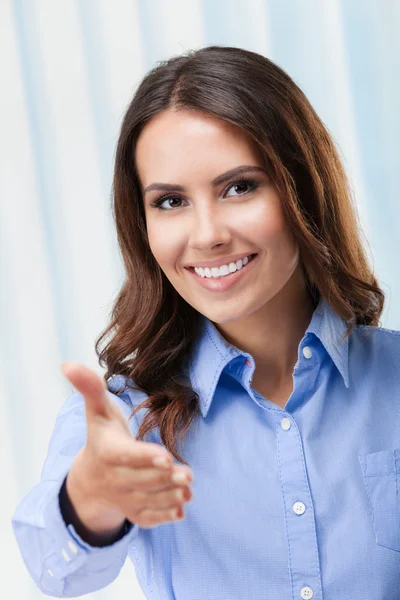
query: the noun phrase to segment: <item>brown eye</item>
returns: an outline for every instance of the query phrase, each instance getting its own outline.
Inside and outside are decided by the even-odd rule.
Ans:
[[[165,196],[155,200],[155,201],[150,204],[151,206],[159,209],[160,210],[172,210],[175,208],[179,208],[179,206],[173,206],[169,205],[169,208],[161,207],[163,206],[161,205],[168,201],[177,200],[179,203],[182,199],[180,197],[170,196]]]
[[[253,191],[259,187],[259,183],[257,181],[248,179],[245,179],[234,183],[229,186],[228,191],[232,188],[239,188],[238,194],[237,195],[241,196],[251,192],[252,191]],[[249,188],[246,192],[246,188]],[[240,187],[241,189],[243,191],[240,191]]]
[[[238,196],[244,196],[258,188],[260,184],[258,181],[251,179],[244,178],[238,181],[231,183],[227,189],[228,191],[232,188],[240,188],[243,190],[236,194]],[[173,196],[163,196],[157,199],[150,203],[150,206],[158,209],[159,210],[171,212],[175,209],[180,208],[180,205],[170,205],[163,206],[165,202],[176,201],[181,202],[182,198],[178,196]]]

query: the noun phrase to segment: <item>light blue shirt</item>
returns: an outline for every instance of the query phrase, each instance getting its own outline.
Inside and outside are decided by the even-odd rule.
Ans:
[[[22,499],[13,516],[13,528],[23,559],[33,579],[44,593],[58,597],[76,597],[99,589],[115,580],[128,554],[145,597],[152,600],[394,600],[400,599],[400,332],[376,327],[357,326],[347,341],[339,342],[346,325],[322,298],[298,347],[298,359],[293,373],[294,389],[283,410],[256,392],[251,385],[255,359],[227,342],[206,317],[189,368],[191,386],[199,394],[201,415],[191,428],[182,448],[193,472],[193,500],[184,505],[185,519],[146,530],[135,525],[118,543],[95,549],[81,539],[72,526],[65,527],[57,497],[63,480],[77,452],[85,444],[86,426],[83,398],[77,391],[67,399],[57,418],[40,482]],[[131,390],[120,397],[109,391],[109,395],[129,417],[133,407],[146,398],[143,393]],[[129,423],[134,436],[145,410],[141,409]],[[117,375],[109,382],[115,392],[125,380]],[[157,430],[146,440],[162,444]]]

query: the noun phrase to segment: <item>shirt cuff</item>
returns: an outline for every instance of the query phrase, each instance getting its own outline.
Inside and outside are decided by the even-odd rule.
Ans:
[[[94,573],[110,567],[114,564],[119,563],[123,564],[126,558],[129,545],[138,533],[140,527],[129,522],[124,524],[124,532],[121,538],[109,545],[100,547],[92,546],[82,539],[71,523],[66,523],[61,512],[59,497],[62,485],[66,479],[65,475],[61,485],[55,485],[48,494],[42,514],[45,529],[52,537],[52,552],[45,561],[47,573],[58,578],[63,578],[73,573],[85,565],[85,570]]]

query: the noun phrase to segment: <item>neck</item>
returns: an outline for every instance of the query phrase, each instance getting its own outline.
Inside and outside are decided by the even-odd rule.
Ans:
[[[253,377],[253,386],[257,388],[257,383],[274,390],[284,387],[291,381],[293,372],[298,356],[298,346],[310,322],[314,309],[314,304],[305,283],[302,270],[299,265],[290,279],[278,294],[257,311],[241,320],[222,324],[214,324],[227,341],[243,351],[252,355],[256,364],[256,370]]]

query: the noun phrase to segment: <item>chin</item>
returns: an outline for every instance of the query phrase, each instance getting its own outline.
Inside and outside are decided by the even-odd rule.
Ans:
[[[223,325],[228,323],[240,321],[250,315],[254,310],[248,310],[246,311],[242,309],[234,310],[227,310],[223,306],[222,310],[204,310],[197,308],[196,310],[202,314],[212,322],[219,325]]]
[[[279,292],[281,288],[272,290],[268,289],[262,294],[252,298],[247,298],[248,302],[245,304],[245,298],[241,297],[237,298],[238,302],[234,303],[226,301],[215,305],[210,301],[205,308],[194,306],[195,309],[215,324],[222,325],[235,322],[240,322],[249,317],[254,316],[258,313],[258,317],[262,318],[262,314],[263,310],[268,304]]]

